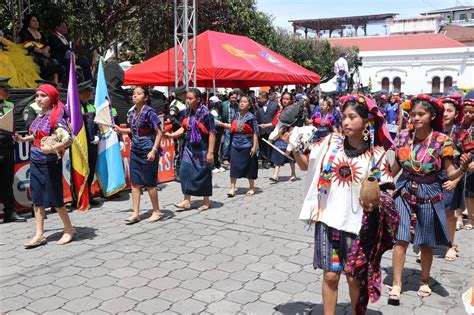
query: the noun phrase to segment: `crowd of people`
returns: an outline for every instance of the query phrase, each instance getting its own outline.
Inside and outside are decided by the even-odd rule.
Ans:
[[[213,194],[213,173],[229,170],[229,198],[236,197],[238,178],[248,179],[247,197],[255,195],[259,169],[275,168],[269,180],[274,184],[280,182],[280,168],[289,163],[291,172],[289,181],[297,181],[296,165],[306,172],[304,198],[300,219],[314,226],[315,236],[314,267],[324,271],[322,291],[325,314],[335,314],[340,276],[345,272],[354,314],[364,314],[369,300],[375,301],[381,296],[380,263],[383,252],[393,248],[393,283],[387,299],[391,305],[400,305],[403,273],[407,248],[410,243],[420,248],[421,277],[418,295],[425,298],[431,294],[430,271],[433,261],[433,246],[447,246],[445,261],[455,261],[459,250],[455,240],[456,230],[472,230],[474,207],[474,163],[471,156],[474,146],[474,100],[472,96],[450,95],[438,99],[424,94],[414,96],[377,94],[335,95],[320,97],[312,87],[297,86],[291,91],[276,88],[257,94],[236,89],[226,94],[208,95],[195,88],[178,87],[165,113],[157,113],[150,105],[150,91],[145,87],[134,87],[126,128],[117,122],[113,127],[118,134],[128,134],[131,139],[130,176],[132,194],[132,213],[126,220],[126,225],[140,222],[140,196],[143,188],[147,190],[153,207],[149,222],[162,220],[157,189],[157,176],[162,137],[174,138],[176,154],[176,173],[184,197],[174,205],[178,210],[191,209],[191,197],[203,197],[199,212],[211,209],[210,198]],[[36,234],[24,247],[33,248],[45,244],[44,229],[45,208],[54,207],[64,224],[64,233],[57,244],[66,244],[73,240],[75,232],[64,204],[61,154],[71,143],[71,132],[57,88],[50,84],[40,84],[36,90],[36,113],[29,126],[29,134],[24,136],[0,130],[0,191],[5,208],[4,222],[25,221],[15,212],[12,189],[14,142],[30,141],[30,187],[36,225]],[[92,88],[88,81],[80,88],[84,120],[91,146],[96,145],[101,136],[94,124],[94,107],[87,102],[92,96]],[[273,140],[272,135],[284,115],[296,107],[302,112],[297,129],[296,124],[283,126]],[[8,99],[8,79],[0,80],[0,117],[15,107]],[[62,130],[65,140],[53,145],[41,140],[58,131]],[[373,191],[381,191],[374,200],[367,197],[367,185],[375,185]],[[303,143],[297,133],[313,130],[307,144]],[[94,174],[94,151],[92,147],[89,162]],[[395,151],[395,161],[391,163],[387,155],[390,150]],[[464,225],[463,212],[467,207],[467,220]]]

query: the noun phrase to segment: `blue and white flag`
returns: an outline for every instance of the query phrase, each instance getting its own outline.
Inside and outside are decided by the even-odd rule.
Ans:
[[[100,187],[104,196],[108,197],[120,191],[126,187],[126,181],[118,137],[111,127],[112,121],[107,85],[103,68],[103,62],[102,57],[100,57],[98,70],[96,91],[94,104],[97,118],[101,118],[102,121],[109,121],[109,124],[99,123],[99,127],[101,131],[102,135],[98,145],[98,156],[96,169],[96,173]]]

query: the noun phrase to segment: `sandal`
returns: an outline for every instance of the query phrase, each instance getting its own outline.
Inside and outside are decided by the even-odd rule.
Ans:
[[[298,179],[296,176],[291,176],[289,180],[289,181],[294,182]]]
[[[400,305],[401,293],[401,287],[399,286],[394,286],[396,285],[392,286],[390,292],[389,290],[388,304],[391,305],[398,306]]]
[[[227,196],[230,198],[235,197],[236,193],[236,191],[232,189],[227,193]]]
[[[30,249],[38,247],[46,244],[47,242],[46,238],[43,236],[42,236],[38,238],[33,238],[32,240],[25,244],[24,243],[24,248],[26,249]]]
[[[132,217],[125,220],[126,223],[124,224],[128,225],[132,225],[137,223],[140,222],[140,218],[138,217]]]
[[[209,209],[210,207],[210,205],[203,205],[198,208],[196,209],[199,211],[205,211]]]
[[[255,190],[253,189],[249,189],[246,193],[245,195],[248,196],[253,196],[255,194]]]
[[[272,181],[274,183],[278,183],[279,181],[280,180],[276,177],[272,177],[268,179],[270,179],[270,181]]]
[[[426,297],[430,296],[432,292],[431,288],[430,288],[428,283],[425,283],[421,282],[420,285],[420,287],[417,293],[418,296],[423,298]]]
[[[74,229],[70,232],[66,232],[66,230],[60,240],[59,240],[55,243],[59,245],[64,245],[69,243],[73,240],[76,233],[76,232]]]
[[[463,229],[466,230],[472,230],[473,229],[473,225],[471,224],[468,224],[464,225]]]
[[[462,229],[463,229],[464,226],[462,221],[460,222],[456,222],[456,231],[458,231]]]
[[[149,218],[148,218],[144,221],[151,223],[157,222],[163,219],[165,216],[164,214],[160,212],[155,219],[154,217],[153,219],[154,215],[153,213]]]
[[[455,261],[457,258],[457,245],[453,245],[453,246],[449,248],[445,255],[444,259],[447,261]]]
[[[179,209],[188,210],[192,209],[191,208],[191,206],[190,205],[184,206],[183,205],[184,202],[180,202],[182,203],[175,203],[174,206]]]

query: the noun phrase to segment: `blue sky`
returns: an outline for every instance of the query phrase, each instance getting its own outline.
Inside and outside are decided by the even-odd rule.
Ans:
[[[332,17],[358,15],[390,13],[398,13],[402,16],[416,16],[423,12],[428,11],[461,5],[474,5],[474,0],[398,0],[394,1],[380,0],[334,0],[330,1],[324,0],[257,0],[257,6],[259,10],[273,15],[275,25],[292,30],[291,24],[288,20]]]

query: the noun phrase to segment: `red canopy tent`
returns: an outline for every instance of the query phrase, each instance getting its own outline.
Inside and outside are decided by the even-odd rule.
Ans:
[[[205,31],[196,38],[197,53],[196,62],[197,86],[202,87],[228,87],[254,87],[268,85],[307,84],[318,84],[321,76],[296,64],[247,37],[211,31]],[[174,47],[135,66],[125,72],[125,85],[173,86],[175,82],[174,64],[175,66]],[[178,58],[182,59],[182,53]]]

